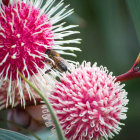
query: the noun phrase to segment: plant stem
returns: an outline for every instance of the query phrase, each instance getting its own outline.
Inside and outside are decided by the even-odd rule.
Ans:
[[[123,74],[116,77],[116,81],[122,81],[120,82],[124,81],[129,80],[136,78],[139,78],[140,76],[140,67],[139,69],[138,65],[140,61],[140,54],[139,54],[131,69],[127,72]]]
[[[50,113],[52,118],[57,132],[58,138],[60,140],[65,140],[65,138],[63,134],[62,130],[59,124],[58,120],[54,111],[47,98],[43,95],[39,89],[38,89],[31,83],[19,72],[19,74],[25,82],[27,82],[29,85],[30,86],[38,93],[43,100],[47,107]]]

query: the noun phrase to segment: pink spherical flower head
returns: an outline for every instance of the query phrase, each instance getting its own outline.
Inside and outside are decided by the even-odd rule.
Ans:
[[[72,53],[66,53],[65,50],[71,51],[80,49],[73,47],[65,47],[61,45],[67,43],[79,43],[80,39],[64,40],[64,36],[65,37],[79,32],[76,31],[70,31],[69,29],[76,27],[75,25],[64,26],[65,23],[59,23],[57,26],[57,22],[59,22],[69,15],[73,12],[72,10],[66,11],[67,6],[63,8],[63,1],[59,2],[58,4],[53,7],[52,6],[55,0],[47,0],[45,4],[42,7],[42,0],[30,0],[32,1],[26,0],[10,0],[8,7],[2,3],[0,7],[0,82],[0,90],[2,87],[6,87],[6,98],[7,106],[10,104],[14,104],[16,95],[15,91],[17,88],[21,102],[25,107],[25,101],[24,96],[23,87],[27,90],[27,94],[33,98],[34,98],[32,93],[28,85],[24,83],[21,78],[17,73],[20,72],[28,79],[32,79],[32,76],[34,76],[38,79],[40,79],[36,85],[40,87],[39,85],[44,83],[42,79],[41,75],[43,75],[45,70],[49,67],[49,64],[44,61],[50,57],[45,53],[47,49],[52,49],[59,53],[66,54],[75,55]],[[4,98],[3,94],[0,94],[0,98]],[[38,72],[40,76],[35,76]]]
[[[120,85],[120,82],[115,82],[115,78],[112,74],[112,72],[108,73],[107,68],[102,66],[98,67],[96,66],[96,62],[92,67],[90,63],[83,62],[81,65],[77,65],[75,69],[74,66],[69,74],[69,72],[66,73],[60,78],[61,82],[58,82],[56,85],[55,91],[51,94],[49,98],[52,105],[56,113],[66,138],[73,140],[86,140],[93,139],[91,140],[106,139],[111,138],[121,130],[120,125],[124,125],[119,121],[126,119],[126,114],[124,113],[128,111],[126,106],[128,102],[127,96],[127,92],[123,89],[124,85]],[[45,109],[43,111],[43,118],[46,119],[48,125],[48,115]]]

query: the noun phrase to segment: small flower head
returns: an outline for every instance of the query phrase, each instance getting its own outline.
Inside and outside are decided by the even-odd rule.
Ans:
[[[69,29],[76,27],[75,25],[64,26],[65,23],[56,24],[69,15],[73,12],[72,10],[66,11],[67,6],[63,7],[63,0],[55,6],[53,8],[52,6],[56,0],[47,0],[43,7],[42,4],[42,0],[29,1],[27,0],[11,0],[8,6],[4,5],[1,1],[0,12],[0,82],[0,88],[7,84],[7,104],[14,104],[15,96],[15,88],[17,88],[20,97],[25,103],[24,99],[23,86],[27,90],[28,95],[31,94],[28,86],[22,82],[21,78],[18,74],[20,71],[26,78],[30,79],[38,73],[43,76],[44,72],[41,70],[48,68],[48,63],[44,61],[49,58],[47,54],[45,54],[46,49],[52,49],[60,53],[65,54],[69,54],[73,55],[73,53],[65,53],[65,50],[71,51],[74,50],[79,50],[78,48],[70,47],[64,47],[63,44],[67,43],[79,43],[79,39],[68,40],[64,40],[64,36],[65,37],[79,32],[76,31],[70,31]],[[40,79],[38,84],[36,85],[43,84],[42,80]],[[3,97],[3,95],[0,96]]]
[[[81,140],[81,139],[85,140],[94,139],[94,140],[111,138],[121,130],[120,125],[124,125],[119,121],[126,119],[127,105],[128,101],[127,96],[127,92],[123,89],[124,85],[120,85],[120,82],[115,82],[115,78],[112,74],[112,72],[108,73],[107,68],[102,66],[98,67],[96,66],[96,62],[92,67],[90,63],[83,62],[82,64],[77,66],[76,68],[72,68],[71,73],[68,72],[60,78],[61,82],[57,82],[55,90],[52,94],[51,93],[49,98],[52,105],[58,117],[59,121],[61,125],[66,138],[74,140]],[[44,109],[43,118],[47,120],[47,114]]]

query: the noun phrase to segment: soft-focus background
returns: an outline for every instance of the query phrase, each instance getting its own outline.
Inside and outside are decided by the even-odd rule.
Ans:
[[[78,24],[80,25],[77,30],[80,30],[81,33],[75,36],[76,37],[82,38],[81,44],[76,46],[81,48],[83,52],[76,52],[77,56],[76,58],[70,58],[81,62],[84,60],[91,61],[91,63],[97,62],[99,66],[100,65],[106,66],[109,70],[113,72],[116,76],[125,72],[132,66],[137,56],[140,51],[140,47],[136,32],[136,30],[126,1],[122,0],[65,0],[65,4],[71,4],[71,8],[74,8],[75,12],[73,15],[66,19],[68,23],[74,24]],[[129,109],[127,115],[128,118],[124,121],[125,125],[126,126],[122,126],[122,129],[119,135],[115,136],[113,140],[136,140],[140,139],[140,79],[136,79],[129,81],[125,82],[126,86],[125,88],[128,92],[129,103],[128,105]],[[46,140],[47,136],[47,131],[42,131],[39,136]]]

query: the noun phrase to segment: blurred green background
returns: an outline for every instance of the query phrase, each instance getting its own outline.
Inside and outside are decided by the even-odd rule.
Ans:
[[[75,36],[82,39],[81,45],[76,45],[81,48],[83,52],[76,52],[77,56],[76,58],[70,58],[81,62],[84,60],[89,61],[92,63],[97,62],[99,67],[101,65],[105,66],[116,75],[116,76],[125,72],[130,69],[134,62],[137,56],[140,51],[140,47],[137,34],[137,30],[128,6],[127,0],[69,0],[65,0],[65,3],[72,5],[69,7],[74,8],[75,12],[74,14],[66,19],[68,23],[72,24],[76,24],[81,25],[77,28],[81,33]],[[126,126],[122,126],[122,129],[119,135],[115,136],[114,140],[140,140],[140,87],[139,82],[140,84],[140,79],[135,79],[130,81],[125,82],[126,86],[125,87],[128,93],[129,102],[128,107],[129,109],[127,115],[128,118],[124,121],[125,125]],[[46,130],[38,134],[45,140],[46,140]],[[140,10],[140,4],[140,2],[138,6]],[[140,15],[140,11],[139,12],[135,12]],[[137,24],[140,25],[140,23]]]

